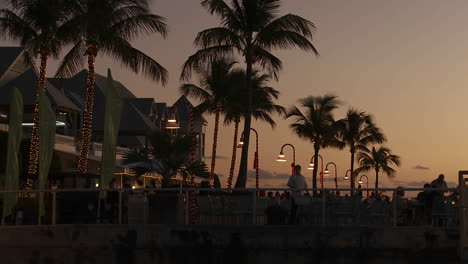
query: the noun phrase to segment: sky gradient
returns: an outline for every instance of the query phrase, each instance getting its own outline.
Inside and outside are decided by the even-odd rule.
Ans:
[[[468,97],[467,84],[468,34],[466,33],[468,1],[458,0],[447,1],[433,0],[395,0],[391,1],[375,0],[285,0],[280,14],[293,13],[315,22],[317,29],[313,42],[321,54],[319,58],[298,50],[275,52],[285,63],[279,81],[270,84],[282,93],[277,103],[288,108],[300,99],[310,95],[319,96],[329,93],[336,94],[343,103],[336,113],[336,119],[342,118],[349,106],[372,114],[388,138],[387,146],[402,159],[402,166],[397,169],[397,176],[391,181],[381,174],[380,187],[393,187],[397,186],[422,187],[423,183],[431,181],[443,172],[450,187],[457,181],[457,171],[468,168],[466,151],[468,147],[465,134],[468,129],[464,99]],[[165,88],[121,67],[110,58],[98,57],[96,70],[103,75],[110,66],[117,81],[121,81],[138,97],[153,97],[159,102],[164,101],[172,104],[180,95],[178,91],[180,68],[187,57],[195,52],[193,41],[198,31],[219,25],[217,17],[211,16],[202,8],[197,0],[157,0],[152,3],[153,12],[166,18],[170,29],[169,36],[164,41],[160,36],[142,37],[133,44],[154,58],[169,70],[170,76],[169,84]],[[288,127],[292,121],[276,117],[277,126],[273,131],[265,124],[253,122],[252,126],[260,132],[260,168],[264,171],[260,187],[285,186],[290,169],[288,163],[274,162],[282,144],[290,143],[296,146],[297,162],[305,168],[313,152],[312,143],[299,140]],[[225,177],[228,173],[231,153],[233,127],[220,127],[217,172],[221,176],[221,182],[225,186]],[[333,161],[337,164],[340,180],[349,166],[349,150],[321,150],[325,162]],[[213,118],[208,116],[209,124],[207,128],[207,157],[211,154]],[[48,70],[50,77],[54,73],[57,63],[53,62]],[[249,158],[249,168],[252,168],[254,145]],[[374,182],[374,173],[369,171],[370,187]],[[304,170],[304,174],[310,183],[311,171]],[[286,148],[285,155],[291,157],[291,150]],[[15,43],[3,41],[2,45],[11,45]],[[350,185],[339,180],[340,186]],[[250,187],[255,182],[250,176]],[[332,182],[327,181],[326,186],[333,186]]]

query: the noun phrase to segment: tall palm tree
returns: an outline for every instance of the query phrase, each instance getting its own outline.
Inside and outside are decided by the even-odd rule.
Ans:
[[[400,157],[391,153],[391,151],[389,148],[381,146],[377,149],[373,145],[372,150],[370,150],[364,146],[361,151],[357,153],[357,157],[359,162],[360,167],[355,170],[356,175],[362,172],[366,172],[374,168],[376,175],[375,188],[378,188],[378,182],[379,172],[382,171],[390,177],[394,176],[396,172],[391,166],[392,164],[399,167],[401,164]]]
[[[365,149],[369,144],[378,143],[382,143],[386,141],[386,139],[384,135],[375,123],[372,115],[351,108],[347,112],[346,117],[338,121],[339,133],[340,138],[349,149],[351,154],[351,168],[350,166],[351,176],[350,187],[354,190],[354,180],[356,176],[354,172],[355,155],[357,150]]]
[[[322,97],[316,97],[310,96],[304,99],[300,100],[302,107],[306,109],[304,113],[295,106],[292,107],[288,112],[286,116],[288,118],[293,117],[295,122],[291,124],[290,127],[300,138],[308,140],[313,143],[314,151],[314,164],[318,164],[318,158],[320,149],[330,147],[339,148],[343,148],[344,144],[338,140],[337,135],[338,135],[337,124],[334,118],[333,110],[337,109],[339,104],[336,96],[330,95],[326,95]],[[317,168],[313,172],[313,188],[317,189]],[[314,191],[314,195],[316,195],[316,191]]]
[[[231,74],[232,75],[236,62],[228,57],[212,61],[207,67],[197,67],[196,71],[199,79],[200,86],[190,83],[182,84],[180,88],[181,93],[189,97],[194,97],[202,102],[193,110],[198,113],[207,113],[215,114],[215,122],[213,140],[210,174],[210,184],[213,183],[216,160],[217,141],[219,126],[219,119],[229,98],[231,88],[233,85]]]
[[[191,70],[201,63],[211,60],[216,57],[237,53],[242,56],[246,64],[246,71],[247,103],[244,112],[244,131],[250,131],[251,121],[251,116],[253,109],[253,90],[252,86],[253,66],[257,65],[268,71],[269,75],[277,79],[282,66],[281,60],[272,54],[272,49],[287,49],[296,47],[309,52],[313,52],[318,55],[316,48],[311,43],[312,35],[315,25],[311,22],[299,16],[291,14],[278,16],[281,0],[232,0],[230,4],[223,0],[203,0],[202,5],[212,14],[216,14],[222,21],[220,26],[204,30],[198,33],[195,43],[200,49],[185,62],[181,77],[186,78],[190,76]],[[239,175],[236,182],[235,188],[245,188],[247,180],[247,164],[250,133],[245,133]]]
[[[63,26],[64,22],[69,18],[69,7],[73,5],[73,1],[61,0],[11,0],[9,8],[0,9],[0,37],[14,40],[19,42],[24,51],[26,60],[33,64],[38,56],[40,60],[40,64],[38,80],[38,87],[36,95],[33,118],[34,125],[32,129],[31,146],[29,157],[29,167],[28,174],[35,175],[37,171],[39,138],[38,137],[38,114],[39,110],[38,97],[40,89],[44,90],[46,87],[46,73],[48,57],[58,58],[64,39],[68,38],[72,32],[67,31]]]
[[[73,11],[75,15],[63,25],[69,30],[75,32],[74,36],[67,39],[73,46],[61,63],[56,75],[60,77],[69,77],[81,70],[84,63],[84,55],[87,55],[88,70],[81,144],[81,149],[78,167],[78,172],[86,173],[92,129],[94,100],[95,71],[94,64],[98,54],[103,54],[111,56],[136,73],[142,72],[146,76],[158,82],[166,83],[168,74],[165,68],[153,59],[131,45],[130,42],[143,33],[147,34],[158,33],[165,37],[167,33],[165,19],[155,14],[151,14],[146,0],[79,0]]]
[[[225,108],[225,117],[224,124],[228,125],[234,122],[234,128],[233,149],[230,169],[226,187],[231,189],[235,166],[237,149],[238,127],[243,115],[246,103],[246,97],[247,91],[245,85],[245,70],[236,70],[233,74],[233,83],[234,83],[228,103]],[[285,114],[285,108],[274,103],[274,100],[278,98],[280,92],[267,85],[271,78],[269,75],[263,74],[262,75],[257,71],[253,71],[252,84],[254,96],[253,97],[253,110],[252,115],[257,120],[261,120],[269,124],[273,129],[276,125],[271,115],[275,113],[281,116]]]

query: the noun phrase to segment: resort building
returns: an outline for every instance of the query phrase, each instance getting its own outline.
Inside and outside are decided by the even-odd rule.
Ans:
[[[171,106],[166,103],[156,102],[154,98],[138,98],[120,82],[113,81],[123,101],[123,105],[119,132],[117,154],[117,166],[121,168],[120,161],[126,151],[131,148],[137,148],[145,146],[152,131],[156,129],[172,129],[172,133],[188,133],[190,129],[190,110],[194,105],[183,95]],[[59,152],[62,168],[76,169],[79,155],[79,138],[81,134],[85,96],[87,71],[83,70],[71,78],[47,78],[46,92],[57,117],[57,123],[55,150]],[[29,136],[32,126],[33,112],[37,88],[38,72],[33,65],[27,62],[24,58],[22,49],[18,47],[0,47],[0,109],[0,130],[7,130],[10,94],[14,87],[18,88],[23,97],[24,107],[24,135]],[[96,73],[95,100],[93,116],[93,129],[91,149],[89,157],[89,172],[94,173],[99,172],[104,128],[105,106],[107,78]],[[204,160],[205,133],[207,122],[202,116],[194,116],[193,125],[193,130],[199,140],[196,156],[196,160]]]

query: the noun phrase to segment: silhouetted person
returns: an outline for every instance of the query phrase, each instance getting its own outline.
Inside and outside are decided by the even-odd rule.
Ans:
[[[448,189],[447,184],[444,179],[444,174],[439,174],[438,178],[431,182],[431,187],[434,188],[443,188]],[[443,196],[446,191],[441,190],[437,190],[439,191],[435,191],[440,195]]]
[[[297,207],[295,203],[295,199],[301,196],[303,196],[304,192],[303,190],[308,188],[307,187],[307,183],[304,176],[301,173],[301,166],[297,164],[294,168],[295,173],[291,175],[289,179],[287,184],[292,190],[291,208],[290,223],[293,223],[296,217],[296,213]]]

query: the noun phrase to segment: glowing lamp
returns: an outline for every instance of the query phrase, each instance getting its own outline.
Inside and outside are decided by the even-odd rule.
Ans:
[[[284,156],[283,152],[279,152],[281,153],[279,154],[277,159],[275,160],[281,162],[286,162],[285,155]]]
[[[363,184],[362,180],[359,180],[358,182],[359,184]]]
[[[349,179],[348,175],[345,175],[344,178],[344,180],[349,180]]]

